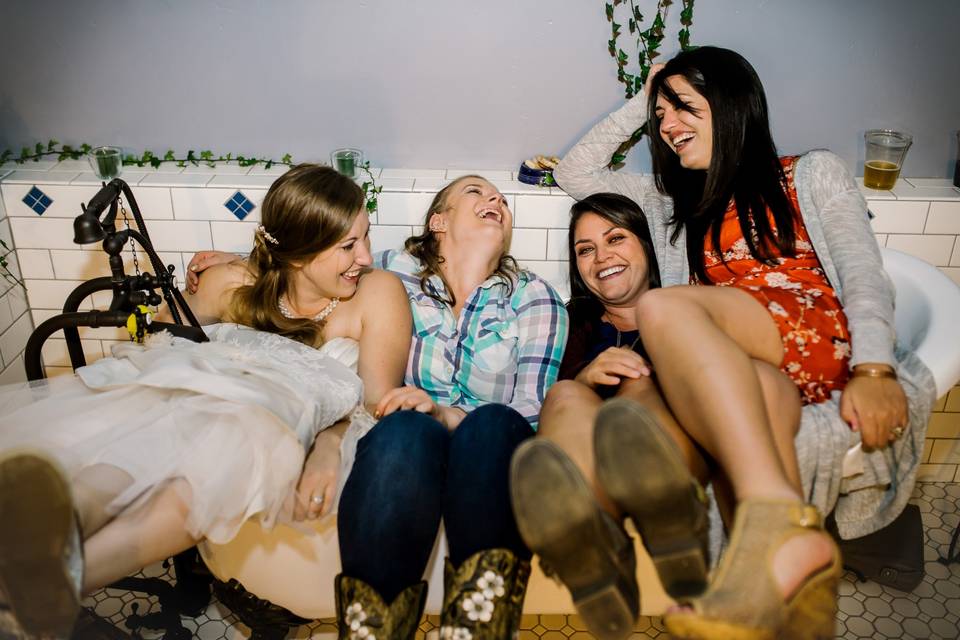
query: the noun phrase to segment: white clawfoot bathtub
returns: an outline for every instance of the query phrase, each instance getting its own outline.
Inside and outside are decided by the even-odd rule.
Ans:
[[[335,617],[333,580],[340,570],[335,520],[329,519],[315,526],[315,534],[308,535],[281,525],[267,532],[254,522],[248,522],[228,545],[201,544],[201,554],[214,575],[224,581],[234,578],[250,592],[307,619]],[[896,327],[900,340],[913,348],[922,361],[932,370],[939,398],[960,379],[960,341],[957,337],[957,320],[960,316],[960,288],[934,267],[917,258],[893,250],[883,249],[884,265],[896,288]],[[542,614],[575,613],[567,590],[547,579],[535,564],[524,605],[524,612]],[[661,588],[648,555],[637,541],[638,574],[642,595],[642,614],[659,616],[671,602]],[[446,554],[446,541],[440,533],[426,572],[430,585],[426,613],[437,614],[441,608],[443,560]]]

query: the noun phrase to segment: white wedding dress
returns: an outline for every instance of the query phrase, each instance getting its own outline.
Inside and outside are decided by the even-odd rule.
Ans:
[[[248,517],[258,516],[266,527],[291,516],[293,496],[306,454],[318,432],[349,416],[351,421],[342,445],[341,487],[352,463],[357,441],[374,423],[362,407],[363,386],[356,372],[358,342],[348,338],[334,338],[317,350],[276,335],[225,322],[205,328],[211,342],[196,343],[164,333],[151,336],[145,345],[123,344],[113,347],[113,356],[79,369],[74,376],[0,388],[0,450],[23,447],[42,449],[59,462],[71,478],[95,464],[111,465],[126,472],[134,481],[108,507],[112,513],[143,503],[170,479],[183,478],[189,483],[191,496],[187,527],[191,534],[219,543],[229,541]]]

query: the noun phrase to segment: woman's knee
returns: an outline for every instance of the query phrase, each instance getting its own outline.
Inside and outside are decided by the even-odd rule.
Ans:
[[[445,448],[448,437],[448,433],[441,423],[429,415],[410,410],[404,410],[395,412],[381,419],[358,443],[358,456],[361,451],[376,450],[376,456],[388,456],[392,454],[399,454],[405,457],[416,454],[416,450],[433,451]]]
[[[503,404],[491,403],[472,410],[464,419],[453,433],[451,440],[452,456],[454,451],[485,451],[512,450],[521,442],[535,433],[529,422],[514,409]]]
[[[664,330],[672,330],[678,327],[678,318],[689,319],[692,314],[702,310],[684,290],[684,287],[657,288],[647,292],[639,298],[635,308],[637,324],[642,336],[647,336],[652,333],[658,335]]]
[[[548,390],[541,409],[541,416],[553,413],[563,413],[571,410],[575,410],[581,405],[588,402],[590,398],[598,399],[595,392],[587,386],[574,380],[560,380],[553,384]]]

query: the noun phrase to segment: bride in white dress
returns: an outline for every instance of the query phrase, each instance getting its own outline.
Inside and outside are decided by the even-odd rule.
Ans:
[[[409,308],[403,286],[393,274],[372,270],[363,194],[354,182],[325,167],[301,164],[277,179],[265,198],[250,260],[208,269],[197,293],[186,297],[192,309],[208,329],[209,343],[196,343],[161,333],[144,343],[115,346],[112,356],[80,369],[74,376],[0,389],[0,603],[6,600],[21,631],[34,636],[67,636],[72,626],[82,595],[207,539],[220,543],[231,539],[245,520],[254,516],[266,523],[319,518],[334,511],[340,483],[346,478],[356,442],[374,422],[367,412],[386,391],[402,384],[411,333]]]

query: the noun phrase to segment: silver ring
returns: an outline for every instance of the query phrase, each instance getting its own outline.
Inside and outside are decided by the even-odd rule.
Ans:
[[[892,433],[896,439],[898,439],[903,435],[904,431],[904,427],[900,426],[898,426],[892,429]]]
[[[311,502],[315,505],[319,506],[323,504],[325,498],[321,495],[313,495],[311,498]]]

